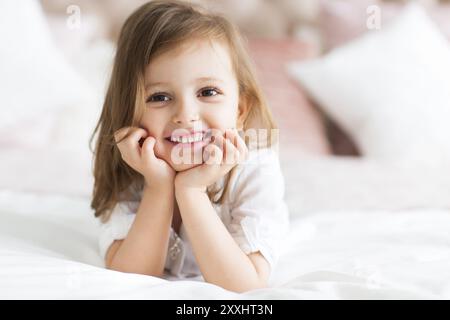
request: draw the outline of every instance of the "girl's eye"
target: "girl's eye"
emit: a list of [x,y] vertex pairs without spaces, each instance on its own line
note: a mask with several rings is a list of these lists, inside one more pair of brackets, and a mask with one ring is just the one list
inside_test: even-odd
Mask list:
[[209,97],[214,96],[220,94],[220,92],[215,88],[204,88],[201,92],[201,96],[205,97]]
[[156,93],[149,97],[146,102],[164,102],[170,100],[168,99],[170,98],[165,95],[160,93]]
[[[170,100],[170,97],[167,96],[166,93],[161,92],[157,92],[149,97],[146,101],[147,103],[150,102],[156,103],[165,102]],[[221,94],[219,90],[215,88],[211,87],[212,88],[205,88],[201,90],[200,95],[202,97],[212,97]]]

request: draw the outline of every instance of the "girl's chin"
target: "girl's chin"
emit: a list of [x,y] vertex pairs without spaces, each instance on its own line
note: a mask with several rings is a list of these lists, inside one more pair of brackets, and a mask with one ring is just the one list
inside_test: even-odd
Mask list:
[[171,158],[170,154],[160,157],[162,159],[168,163],[176,172],[180,172],[185,171],[200,165],[203,164],[203,158],[198,156],[194,158],[193,155],[189,158],[188,156],[186,159],[179,158],[175,159],[171,159]]
[[164,145],[164,149],[162,150],[162,154],[160,158],[164,159],[174,170],[178,172],[185,171],[200,165],[203,164],[203,152],[205,143],[198,144],[195,147],[181,148],[174,149],[174,145],[171,143],[167,143],[169,144]]

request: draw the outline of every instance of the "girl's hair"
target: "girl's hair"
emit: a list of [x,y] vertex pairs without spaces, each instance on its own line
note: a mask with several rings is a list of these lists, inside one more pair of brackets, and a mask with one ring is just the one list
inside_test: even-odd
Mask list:
[[[224,41],[228,46],[233,67],[239,86],[239,108],[244,130],[251,128],[262,128],[272,132],[276,127],[263,95],[258,85],[242,39],[237,29],[223,17],[217,14],[206,12],[202,8],[192,4],[179,1],[158,1],[147,3],[138,8],[124,23],[119,38],[110,81],[100,118],[90,139],[91,146],[96,134],[98,134],[94,152],[94,176],[95,180],[91,205],[95,211],[95,215],[105,221],[109,218],[112,209],[120,200],[128,200],[143,187],[143,177],[123,161],[114,139],[114,133],[119,129],[126,126],[138,126],[145,107],[144,82],[145,69],[152,58],[177,47],[194,38]],[[225,182],[221,188],[208,189],[208,195],[213,203],[222,203],[233,171],[226,176]],[[266,141],[269,146],[273,138]]]

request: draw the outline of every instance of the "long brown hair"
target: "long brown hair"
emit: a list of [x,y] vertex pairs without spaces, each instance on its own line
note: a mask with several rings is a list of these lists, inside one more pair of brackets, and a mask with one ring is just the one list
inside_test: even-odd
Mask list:
[[[91,145],[97,133],[97,138],[94,153],[94,167],[93,171],[95,180],[91,205],[95,211],[95,215],[105,221],[109,218],[111,210],[119,201],[129,199],[135,191],[143,187],[143,177],[126,164],[122,159],[114,139],[114,132],[125,126],[137,126],[145,108],[144,85],[144,72],[151,59],[180,45],[194,38],[225,41],[228,46],[234,70],[239,86],[239,112],[244,129],[253,128],[276,129],[274,121],[254,75],[253,67],[246,51],[244,42],[237,29],[226,19],[218,14],[207,12],[199,6],[179,1],[162,1],[158,0],[141,5],[124,23],[119,38],[112,72],[101,115],[90,140]],[[222,203],[233,170],[228,174],[221,190],[208,190],[209,197],[213,203]]]

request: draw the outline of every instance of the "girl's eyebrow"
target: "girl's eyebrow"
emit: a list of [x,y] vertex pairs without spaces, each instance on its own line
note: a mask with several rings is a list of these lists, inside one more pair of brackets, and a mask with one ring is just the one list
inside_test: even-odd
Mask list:
[[214,81],[221,82],[223,83],[224,81],[220,79],[212,77],[201,77],[196,79],[192,82],[207,81]]
[[[200,77],[193,80],[192,83],[198,82],[213,81],[224,83],[224,81],[218,78],[210,77]],[[146,91],[147,90],[153,86],[164,85],[169,84],[166,82],[153,82],[155,83],[150,83],[145,86]]]
[[153,82],[155,83],[150,83],[146,85],[145,84],[145,89],[147,90],[152,87],[155,86],[163,85],[167,83],[163,82]]

